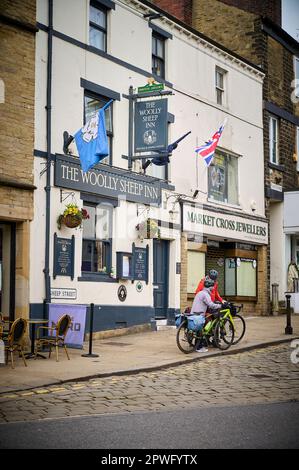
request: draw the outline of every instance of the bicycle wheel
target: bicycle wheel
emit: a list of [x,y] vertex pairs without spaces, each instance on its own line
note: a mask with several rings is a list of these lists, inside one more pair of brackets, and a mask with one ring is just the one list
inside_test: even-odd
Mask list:
[[184,353],[186,354],[190,353],[194,351],[197,339],[196,334],[192,331],[187,329],[187,321],[183,321],[178,329],[176,339],[177,345],[180,350]]
[[230,319],[229,318],[221,319],[221,317],[218,321],[215,329],[214,338],[215,343],[219,349],[224,350],[228,349],[233,343],[234,337],[234,327]]
[[245,333],[246,329],[246,324],[244,318],[240,315],[237,314],[233,316],[234,334],[234,339],[232,343],[234,345],[238,343],[243,337]]

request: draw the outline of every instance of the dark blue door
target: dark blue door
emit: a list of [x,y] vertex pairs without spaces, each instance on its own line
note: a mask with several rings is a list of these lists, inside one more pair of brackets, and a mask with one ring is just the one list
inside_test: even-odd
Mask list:
[[154,299],[155,317],[163,318],[167,318],[168,300],[168,283],[169,261],[169,242],[164,240],[158,240],[154,239],[153,252],[153,285]]

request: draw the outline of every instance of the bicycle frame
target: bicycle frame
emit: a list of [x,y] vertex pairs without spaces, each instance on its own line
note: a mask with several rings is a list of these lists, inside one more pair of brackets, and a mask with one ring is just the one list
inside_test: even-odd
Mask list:
[[[220,319],[218,318],[216,318],[212,319],[210,325],[209,323],[205,326],[203,327],[202,332],[204,335],[205,337],[206,335],[208,336],[213,330],[218,320],[222,321],[228,318],[233,322],[229,307],[228,309],[224,309],[219,311],[219,312],[221,315]],[[206,318],[213,317],[213,313],[211,313],[206,316],[208,317]]]

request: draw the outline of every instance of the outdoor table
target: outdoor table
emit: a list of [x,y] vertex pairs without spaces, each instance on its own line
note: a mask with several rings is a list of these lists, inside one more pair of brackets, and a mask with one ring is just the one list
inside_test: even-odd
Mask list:
[[[33,320],[28,320],[27,323],[32,325],[31,332],[31,352],[25,354],[25,358],[28,359],[34,358],[35,356],[35,336],[36,324],[42,324],[50,322],[48,321],[50,320],[40,319],[31,319]],[[46,359],[46,357],[41,354],[37,353],[37,356]]]

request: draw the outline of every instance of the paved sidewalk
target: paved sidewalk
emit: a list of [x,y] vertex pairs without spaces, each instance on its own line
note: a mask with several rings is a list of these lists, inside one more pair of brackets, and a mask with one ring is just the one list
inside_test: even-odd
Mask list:
[[126,374],[141,371],[147,371],[194,361],[202,360],[206,357],[224,354],[228,354],[290,341],[295,338],[299,338],[299,315],[292,315],[293,335],[285,335],[286,315],[281,315],[276,317],[245,317],[247,327],[245,336],[240,343],[223,352],[213,348],[209,348],[209,352],[204,354],[193,353],[186,355],[180,352],[176,344],[176,328],[170,328],[158,331],[151,331],[102,339],[93,341],[93,353],[99,354],[99,357],[82,357],[81,354],[88,352],[88,343],[84,343],[84,350],[69,349],[71,360],[68,361],[63,350],[60,350],[59,363],[56,362],[54,352],[50,359],[27,360],[28,367],[24,366],[22,359],[16,357],[14,370],[9,366],[0,365],[0,393],[4,393],[57,384],[69,381],[120,374]]

